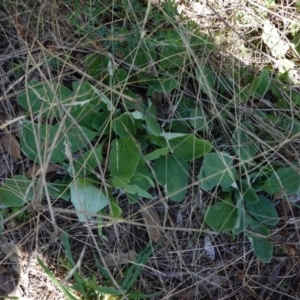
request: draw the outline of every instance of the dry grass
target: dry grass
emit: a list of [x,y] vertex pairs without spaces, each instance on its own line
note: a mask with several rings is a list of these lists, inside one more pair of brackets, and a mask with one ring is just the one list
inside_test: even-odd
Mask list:
[[[263,264],[254,255],[250,244],[242,234],[235,239],[229,235],[215,233],[204,224],[204,213],[209,204],[223,196],[215,192],[210,193],[201,191],[196,175],[200,167],[199,162],[189,164],[191,171],[187,196],[183,202],[177,203],[167,201],[159,188],[153,190],[153,194],[157,193],[157,201],[147,205],[155,208],[160,223],[158,235],[161,243],[135,284],[135,289],[147,293],[162,291],[158,299],[299,299],[299,223],[300,211],[297,203],[292,207],[283,200],[278,207],[281,221],[270,237],[275,243],[274,258],[270,264]],[[14,217],[22,211],[4,217],[5,225],[2,236],[13,241],[19,252],[19,259],[21,268],[18,295],[32,299],[64,299],[62,295],[45,275],[36,262],[36,256],[42,257],[54,274],[67,285],[68,270],[61,238],[63,231],[68,232],[74,261],[78,263],[78,269],[93,282],[101,284],[103,277],[95,263],[95,259],[106,262],[131,252],[137,256],[149,241],[149,229],[144,221],[139,204],[130,205],[124,195],[118,195],[117,200],[123,211],[123,218],[118,220],[106,216],[103,232],[107,239],[100,237],[95,223],[86,226],[79,222],[71,204],[59,199],[43,199],[42,203],[28,204],[22,209],[28,215],[20,221]],[[86,72],[83,61],[88,53],[106,53],[98,39],[77,28],[77,33],[68,15],[76,13],[83,30],[87,18],[72,1],[7,1],[0,6],[0,111],[8,130],[18,139],[19,123],[26,117],[16,102],[16,96],[28,88],[27,83],[34,78],[40,80],[53,89],[53,82],[60,82],[68,86],[74,81],[84,81],[91,80],[101,88],[106,88],[101,81],[95,82]],[[267,66],[275,73],[279,71],[283,59],[294,62],[294,68],[299,69],[299,55],[291,45],[291,41],[300,28],[299,9],[296,2],[286,1],[268,4],[263,1],[232,1],[185,2],[178,1],[177,8],[198,24],[200,29],[213,37],[216,47],[199,58],[187,45],[187,60],[204,61],[214,70],[215,76],[233,78],[233,66],[245,66],[255,72]],[[226,104],[213,103],[209,97],[202,100],[210,111],[211,118],[208,123],[208,138],[213,138],[216,124],[227,138],[230,134],[230,127],[237,126],[242,115],[259,124],[266,137],[271,136],[278,142],[272,146],[261,139],[262,149],[257,157],[272,168],[271,162],[293,165],[294,161],[299,160],[298,139],[284,135],[256,113],[258,109],[267,110],[271,99],[263,99],[258,103],[250,103],[242,106],[236,103],[233,96]],[[283,58],[275,58],[261,39],[264,24],[268,19],[275,25],[289,49]],[[20,159],[12,157],[5,148],[0,155],[1,181],[16,174],[23,174],[31,166],[31,162],[24,156]],[[127,263],[112,263],[109,273],[117,287],[124,274]],[[1,253],[0,260],[5,269],[0,274],[18,276],[9,266],[8,253]],[[292,103],[290,108],[278,110],[278,118],[288,110],[291,116],[298,117],[299,111]],[[111,12],[112,17],[102,21],[114,23],[135,22],[134,19],[117,20],[117,13]],[[224,120],[221,110],[231,107],[235,109],[230,120]],[[226,149],[228,140],[211,140],[218,149]],[[186,93],[197,98],[200,90],[187,89]],[[38,188],[46,186],[45,177],[40,176]],[[243,77],[233,79],[238,87]],[[111,94],[123,92],[125,85],[117,91],[112,90]],[[89,5],[89,1],[80,1],[80,6]],[[50,63],[59,63],[59,72]],[[177,75],[179,80],[184,77],[184,70]],[[296,89],[297,85],[291,81],[290,86]],[[129,262],[133,258],[126,256]]]

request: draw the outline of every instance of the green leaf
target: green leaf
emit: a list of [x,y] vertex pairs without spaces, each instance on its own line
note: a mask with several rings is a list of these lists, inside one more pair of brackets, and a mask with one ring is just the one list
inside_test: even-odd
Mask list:
[[139,185],[129,183],[129,181],[125,179],[112,177],[110,179],[111,182],[114,187],[122,189],[127,193],[131,195],[135,195],[139,197],[150,198],[148,199],[153,199],[153,198],[149,193],[138,186]]
[[203,65],[198,65],[196,69],[196,75],[198,82],[200,86],[201,91],[209,95],[215,91],[215,77],[213,71]]
[[122,138],[133,137],[135,134],[137,129],[136,126],[135,121],[130,113],[126,112],[128,113],[124,113],[119,117],[113,120],[112,125],[113,128],[116,133]]
[[260,75],[255,77],[252,84],[251,91],[252,95],[257,98],[262,98],[271,88],[271,81],[269,75],[269,71],[265,69],[261,72],[261,74]]
[[[39,152],[42,158],[45,156],[49,148],[53,148],[51,155],[50,162],[62,164],[66,158],[66,152],[65,154],[66,144],[69,145],[71,152],[73,153],[86,146],[92,139],[98,135],[98,133],[77,125],[73,124],[71,120],[66,120],[62,129],[59,129],[60,123],[53,126],[49,125],[41,125],[28,121],[24,121],[22,125],[21,147],[26,156],[35,162],[38,157]],[[55,145],[53,144],[57,134],[59,136]]]
[[212,146],[210,142],[208,141],[199,139],[195,137],[196,136],[191,134],[189,135],[184,135],[180,137],[176,137],[169,140],[170,149],[173,154],[182,158],[186,161],[191,161],[204,155],[208,153],[212,150]]
[[246,207],[248,211],[254,218],[262,223],[262,224],[267,225],[274,226],[278,224],[279,220],[278,215],[273,202],[261,195],[257,198],[259,198],[259,202],[252,204],[253,203],[248,203],[247,202]]
[[247,203],[254,204],[260,201],[255,191],[249,183],[248,181],[244,180],[243,179],[240,183],[240,193],[243,200]]
[[92,127],[103,135],[103,134],[107,134],[109,133],[111,129],[110,127],[111,117],[112,117],[111,112],[110,112],[104,111],[106,112],[98,113],[97,116],[93,119],[92,123]]
[[165,147],[166,148],[160,148],[153,151],[144,156],[144,159],[147,161],[152,161],[160,157],[160,156],[164,156],[168,154],[169,153],[169,149]]
[[196,130],[204,131],[206,128],[206,117],[200,109],[198,108],[199,109],[195,109],[191,110],[190,117],[190,123],[192,127]]
[[181,66],[185,60],[186,52],[182,47],[177,47],[172,45],[168,45],[163,47],[160,52],[160,58],[159,65],[162,70],[167,70],[171,68],[175,68]]
[[51,182],[47,183],[47,187],[49,195],[50,195],[53,197],[55,197],[63,199],[67,201],[69,201],[71,197],[69,186],[70,186],[71,181],[56,180],[55,182]]
[[140,151],[139,147],[135,141],[131,138],[125,138],[121,139],[117,139],[113,140],[112,144],[112,148],[109,157],[109,168],[111,176],[115,177],[124,178],[128,178],[132,177],[135,172],[136,168],[139,163],[140,157]]
[[293,38],[292,43],[294,47],[294,48],[298,54],[299,56],[300,54],[300,33],[299,33]]
[[50,269],[38,258],[40,257],[37,257],[38,262],[43,269],[47,275],[52,281],[59,290],[63,293],[66,298],[66,299],[75,300],[79,300],[79,298],[75,297],[65,286],[61,284],[59,280],[57,280],[55,276],[51,273]]
[[152,89],[153,89],[158,92],[164,93],[168,93],[175,89],[179,84],[177,80],[176,79],[169,76],[162,76],[157,80],[149,81],[148,83]]
[[214,231],[221,232],[227,232],[232,230],[236,221],[237,217],[237,211],[231,200],[231,194],[230,194],[221,202],[219,202],[213,205],[210,205],[205,214],[205,221]]
[[123,213],[123,211],[119,205],[118,204],[114,197],[111,194],[110,197],[110,216],[114,217],[115,218],[121,218]]
[[147,128],[153,135],[157,136],[161,133],[161,129],[156,117],[156,109],[154,105],[150,104],[149,108],[146,111],[145,120]]
[[244,207],[244,203],[242,198],[239,194],[237,197],[236,203],[237,215],[236,221],[232,230],[232,233],[236,235],[240,234],[240,233],[244,232],[247,226],[247,220],[245,211]]
[[179,202],[183,200],[185,196],[188,183],[189,174],[188,171],[188,164],[182,158],[178,157],[169,154],[159,158],[153,162],[153,170],[156,177],[159,183],[165,190],[166,196],[170,198],[170,199],[174,201]]
[[148,243],[141,253],[138,256],[135,262],[130,267],[127,272],[126,276],[123,281],[121,287],[122,289],[127,291],[131,289],[132,286],[136,281],[141,272],[144,267],[144,266],[148,261],[150,257],[157,248],[159,244],[153,246],[149,243]]
[[221,152],[219,153],[210,153],[205,155],[203,160],[202,167],[198,176],[201,181],[201,187],[205,190],[210,190],[219,185],[224,189],[228,188],[234,185],[237,178],[237,173],[233,166],[233,158],[227,154]]
[[246,126],[244,127],[237,126],[235,130],[231,141],[232,141],[233,148],[234,152],[238,155],[241,160],[248,160],[254,157],[257,152],[259,148],[259,145],[255,140],[248,132],[253,132],[252,127],[247,124],[243,124]]
[[18,104],[26,110],[31,112],[32,114],[39,113],[42,117],[51,119],[54,117],[58,117],[62,114],[60,105],[69,102],[68,98],[72,92],[68,88],[60,84],[56,83],[51,86],[45,83],[34,80],[28,83],[28,91],[19,94],[17,97]]
[[109,204],[109,200],[105,194],[99,189],[92,184],[92,181],[87,178],[76,178],[70,186],[71,196],[71,200],[76,210],[77,216],[80,221],[85,221],[93,219],[90,214],[97,214],[98,212]]
[[281,168],[273,172],[273,174],[267,179],[262,187],[262,189],[271,195],[276,194],[284,190],[286,195],[290,195],[299,193],[300,189],[300,176],[298,172],[293,168],[289,167],[290,168]]
[[29,186],[31,185],[31,180],[27,179],[25,176],[19,175],[15,175],[14,177],[10,178],[8,178],[4,184],[0,187],[0,200],[1,204],[7,207],[20,207],[32,200],[34,194],[33,190],[33,186]]
[[246,235],[249,240],[250,241],[253,248],[255,254],[259,259],[265,263],[269,263],[271,260],[273,256],[273,244],[271,241],[267,240],[267,235],[268,237],[270,233],[268,229],[264,226],[260,225],[257,221],[253,219],[250,216],[246,219],[248,219],[249,226],[256,232],[262,235],[266,236],[266,238],[257,236],[248,232]]
[[102,144],[86,152],[77,160],[74,159],[73,166],[71,163],[68,168],[68,173],[74,178],[78,176],[84,177],[90,175],[96,167],[101,165],[103,157],[102,155],[102,151],[103,143]]

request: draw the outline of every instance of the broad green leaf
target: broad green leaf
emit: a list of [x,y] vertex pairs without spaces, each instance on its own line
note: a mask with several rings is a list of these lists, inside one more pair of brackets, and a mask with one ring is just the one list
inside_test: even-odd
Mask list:
[[190,134],[192,135],[182,135],[184,136],[174,138],[169,140],[170,149],[173,154],[182,158],[186,161],[191,161],[204,155],[208,153],[212,150],[212,146],[210,142],[196,138],[195,135]]
[[43,118],[48,118],[59,117],[62,113],[60,105],[63,104],[67,104],[68,100],[66,99],[71,95],[71,91],[66,87],[57,83],[50,86],[48,84],[34,80],[28,83],[28,91],[19,94],[17,97],[18,104],[28,111],[34,114],[37,113],[41,114]]
[[259,237],[254,237],[256,236],[249,237],[248,235],[248,238],[251,243],[255,254],[262,262],[266,263],[270,263],[272,259],[273,255],[273,243],[270,241],[266,239]]
[[164,156],[168,154],[169,153],[169,149],[165,147],[166,148],[160,148],[153,151],[144,156],[144,159],[147,161],[152,161],[160,157],[160,156]]
[[122,138],[133,137],[135,134],[137,129],[136,126],[135,121],[130,113],[126,112],[128,113],[123,113],[122,115],[117,118],[113,120],[112,125],[113,128],[116,133],[117,134]]
[[273,172],[273,173],[265,182],[262,188],[265,191],[269,194],[272,195],[276,194],[283,190],[284,190],[286,195],[290,195],[299,193],[300,187],[300,177],[299,172],[298,172],[293,168],[290,167],[286,168],[281,168]]
[[223,188],[228,188],[232,186],[235,182],[237,178],[237,174],[235,169],[233,166],[233,158],[227,154],[222,152],[218,153],[210,153],[205,155],[203,160],[202,167],[198,176],[201,181],[201,187],[206,190],[210,190],[215,187],[219,185]]
[[102,191],[92,184],[92,181],[87,178],[76,178],[70,186],[71,196],[71,201],[75,207],[78,218],[81,221],[87,221],[92,219],[92,216],[89,214],[96,214],[105,207],[109,204],[109,199]]
[[243,200],[247,203],[254,204],[260,201],[255,191],[250,184],[246,180],[242,180],[240,183],[240,194]]
[[279,218],[273,202],[261,195],[257,198],[259,198],[259,202],[252,204],[253,203],[248,203],[247,202],[246,207],[248,211],[253,217],[254,218],[259,221],[264,225],[268,225],[273,226],[277,225],[279,221]]
[[[63,163],[66,158],[66,154],[65,151],[67,142],[72,154],[82,148],[86,147],[91,140],[99,134],[81,126],[74,126],[70,120],[66,120],[65,126],[59,131],[60,123],[53,126],[49,125],[41,125],[28,121],[24,121],[22,125],[21,147],[23,151],[28,158],[34,161],[38,158],[38,152],[41,156],[43,158],[50,147],[53,148],[50,160],[53,163]],[[55,145],[52,145],[58,133],[59,136]]]
[[159,158],[153,162],[153,170],[156,177],[159,183],[164,189],[167,197],[174,201],[179,202],[183,200],[185,196],[188,183],[189,174],[188,171],[188,164],[182,158],[178,157],[169,154]]
[[190,123],[192,127],[196,130],[204,131],[206,128],[206,118],[202,111],[198,108],[199,109],[195,109],[191,110],[190,117]]
[[196,77],[198,81],[201,91],[209,95],[215,90],[215,77],[213,71],[203,65],[198,65],[196,69]]
[[236,208],[233,204],[231,198],[231,194],[224,199],[225,200],[212,205],[210,205],[205,214],[205,221],[214,231],[221,232],[227,232],[232,230],[236,221],[237,216],[237,212]]
[[111,176],[116,177],[124,178],[128,178],[132,177],[135,172],[136,168],[139,163],[140,157],[140,151],[139,147],[134,139],[130,138],[125,138],[121,139],[117,139],[113,140],[112,144],[112,148],[109,157],[109,168]]
[[259,145],[250,135],[247,131],[248,131],[252,132],[252,128],[246,124],[244,124],[246,128],[243,128],[239,126],[237,126],[234,132],[232,139],[232,144],[234,152],[238,155],[241,160],[248,160],[254,157],[258,150],[259,146]]
[[31,185],[31,180],[30,180],[24,176],[20,175],[16,175],[16,176],[7,179],[4,184],[0,187],[0,203],[6,207],[20,207],[32,200],[34,194],[33,190],[33,186],[29,186]]
[[69,165],[68,170],[69,174],[74,178],[78,176],[80,177],[84,177],[90,175],[97,166],[101,165],[102,160],[103,158],[102,154],[102,150],[103,144],[100,145],[86,152],[78,159],[73,161],[73,165],[71,164]]
[[156,117],[156,109],[154,105],[152,104],[151,103],[149,107],[146,111],[145,117],[145,121],[147,126],[147,128],[150,132],[152,134],[156,136],[159,136],[161,132],[161,129]]

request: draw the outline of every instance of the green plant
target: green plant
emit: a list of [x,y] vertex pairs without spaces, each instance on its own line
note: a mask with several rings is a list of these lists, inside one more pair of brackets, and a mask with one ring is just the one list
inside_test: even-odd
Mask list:
[[153,247],[150,243],[143,249],[136,259],[136,260],[125,272],[125,276],[119,284],[122,290],[112,287],[113,283],[112,280],[104,266],[100,264],[97,258],[95,258],[96,263],[99,270],[104,279],[101,286],[98,285],[94,279],[86,277],[76,270],[76,266],[72,256],[68,237],[65,232],[63,235],[63,244],[66,252],[67,264],[69,271],[72,271],[72,277],[75,283],[74,285],[68,288],[61,284],[59,280],[54,276],[46,265],[38,258],[39,263],[49,277],[68,299],[78,299],[78,298],[74,296],[74,291],[80,292],[83,298],[79,299],[103,299],[104,296],[112,296],[108,299],[119,299],[123,296],[125,296],[129,299],[145,299],[154,297],[160,295],[162,292],[157,292],[149,295],[139,292],[134,291],[132,288],[138,277],[143,269],[143,265],[146,264],[158,245]]

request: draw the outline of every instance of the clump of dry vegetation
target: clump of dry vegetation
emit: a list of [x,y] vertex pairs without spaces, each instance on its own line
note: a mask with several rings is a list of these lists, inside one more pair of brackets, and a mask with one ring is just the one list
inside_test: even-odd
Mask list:
[[134,1],[20,1],[4,0],[0,5],[0,163],[1,245],[0,292],[3,297],[8,295],[35,299],[299,299],[299,221],[300,181],[298,144],[300,128],[299,106],[300,102],[299,80],[300,30],[298,2],[258,1]]

